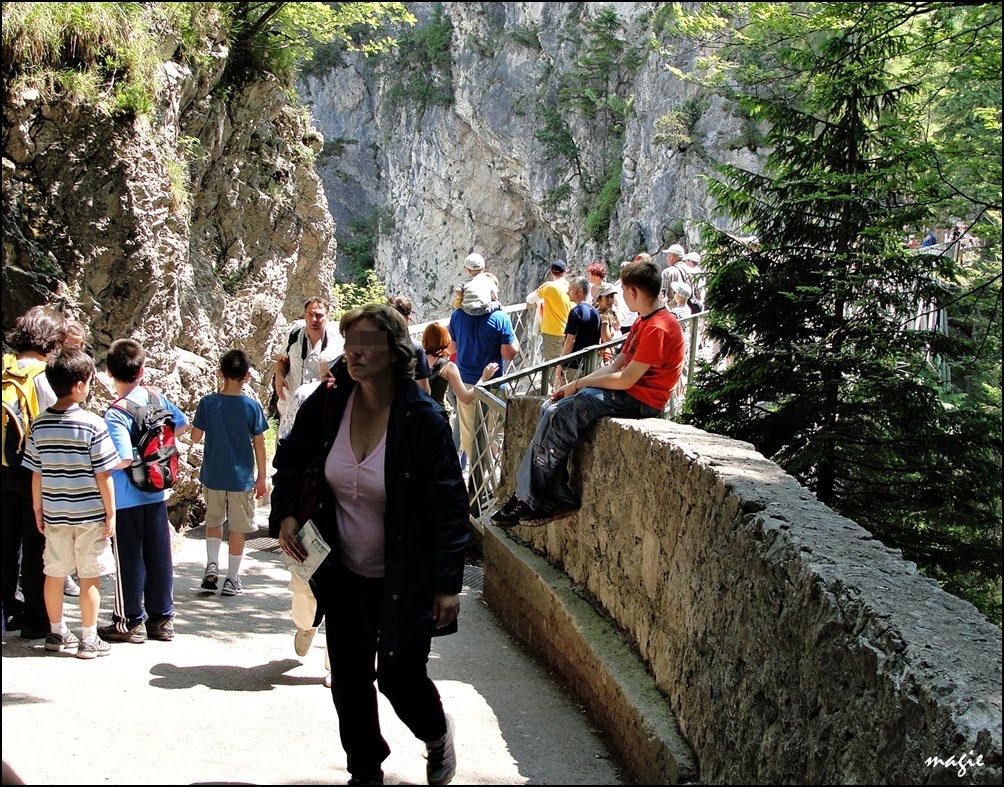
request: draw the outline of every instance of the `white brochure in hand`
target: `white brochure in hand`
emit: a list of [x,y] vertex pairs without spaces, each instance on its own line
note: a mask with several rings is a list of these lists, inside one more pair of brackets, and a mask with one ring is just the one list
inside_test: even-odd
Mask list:
[[287,568],[304,582],[308,582],[320,565],[332,550],[321,535],[312,521],[308,519],[297,535],[306,553],[306,558],[302,563],[295,560],[283,551],[282,556],[283,561]]

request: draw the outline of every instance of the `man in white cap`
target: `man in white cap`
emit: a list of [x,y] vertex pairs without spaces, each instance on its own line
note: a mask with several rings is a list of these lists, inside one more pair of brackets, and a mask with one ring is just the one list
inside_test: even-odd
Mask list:
[[690,251],[685,254],[682,261],[682,264],[687,276],[687,280],[691,286],[693,291],[693,297],[699,302],[703,304],[705,299],[704,283],[706,276],[706,272],[700,265],[701,257],[699,253],[695,251]]
[[687,282],[686,272],[681,263],[686,252],[683,246],[679,244],[673,244],[662,251],[666,256],[666,266],[662,272],[661,292],[666,302],[672,299],[672,283],[680,281]]

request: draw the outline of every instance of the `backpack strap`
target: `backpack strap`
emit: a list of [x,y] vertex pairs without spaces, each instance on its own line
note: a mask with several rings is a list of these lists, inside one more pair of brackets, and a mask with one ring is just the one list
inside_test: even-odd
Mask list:
[[152,404],[162,404],[162,397],[153,389],[146,386],[139,386],[146,390],[148,397],[148,401],[147,405],[140,405],[124,396],[117,399],[110,405],[108,409],[114,408],[122,410],[128,414],[132,420],[132,424],[130,428],[130,435],[131,441],[135,444],[138,439],[138,415],[142,409],[148,408]]
[[[304,326],[300,335],[301,351],[301,361],[305,361],[308,354],[308,337],[306,327]],[[322,334],[321,347],[322,352],[327,348],[329,337],[327,329],[326,327]]]

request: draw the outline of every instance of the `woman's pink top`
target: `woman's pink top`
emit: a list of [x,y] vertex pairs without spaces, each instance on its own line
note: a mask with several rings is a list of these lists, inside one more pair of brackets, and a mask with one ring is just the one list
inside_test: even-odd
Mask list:
[[337,498],[336,517],[342,563],[351,571],[364,577],[379,578],[384,577],[384,518],[386,503],[385,470],[384,466],[386,439],[385,432],[378,445],[362,462],[357,462],[351,443],[351,418],[355,394],[354,390],[350,395],[342,417],[337,436],[325,462],[325,477]]

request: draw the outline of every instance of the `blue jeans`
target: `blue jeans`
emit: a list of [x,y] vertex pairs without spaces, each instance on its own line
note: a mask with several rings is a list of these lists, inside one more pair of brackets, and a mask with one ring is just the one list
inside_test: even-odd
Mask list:
[[552,506],[578,508],[581,498],[568,487],[567,459],[587,428],[604,416],[638,419],[659,416],[659,410],[636,399],[623,391],[586,387],[570,397],[565,397],[554,403],[545,402],[533,439],[519,466],[516,481],[516,497],[535,510]]

